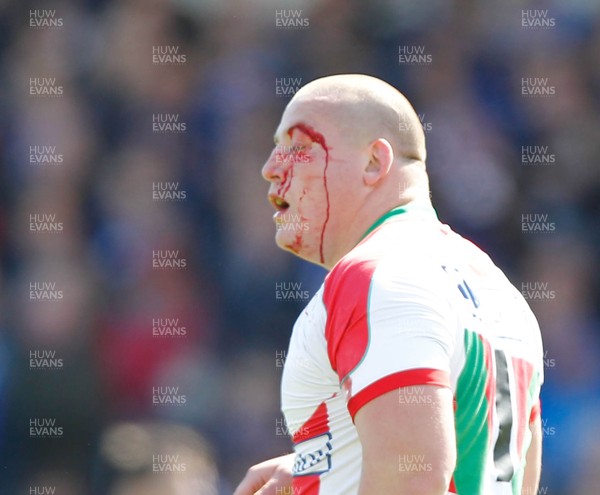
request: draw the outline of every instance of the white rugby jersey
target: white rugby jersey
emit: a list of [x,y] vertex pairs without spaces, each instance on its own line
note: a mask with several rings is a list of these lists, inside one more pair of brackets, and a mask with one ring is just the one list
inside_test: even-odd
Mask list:
[[[402,387],[432,384],[450,388],[454,393],[457,464],[448,493],[463,495],[519,495],[531,436],[529,425],[539,413],[539,393],[543,378],[543,350],[538,324],[521,294],[481,250],[439,222],[431,205],[410,205],[390,211],[372,226],[358,245],[336,264],[294,325],[282,378],[282,409],[294,443],[295,457],[293,493],[304,495],[357,495],[361,472],[361,446],[353,420],[358,410],[376,397]],[[411,407],[411,397],[406,396],[406,407]]]

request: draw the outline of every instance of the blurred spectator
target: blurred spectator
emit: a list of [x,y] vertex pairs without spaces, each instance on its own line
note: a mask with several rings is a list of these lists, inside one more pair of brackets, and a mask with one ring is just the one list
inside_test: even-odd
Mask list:
[[200,435],[191,429],[177,424],[143,423],[122,422],[111,425],[104,432],[100,440],[98,465],[94,477],[94,490],[111,495],[160,495],[171,493],[186,495],[214,495],[218,493],[219,479],[210,447]]

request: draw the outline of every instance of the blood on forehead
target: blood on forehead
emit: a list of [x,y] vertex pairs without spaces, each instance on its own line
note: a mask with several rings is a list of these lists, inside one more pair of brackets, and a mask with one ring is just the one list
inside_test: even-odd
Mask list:
[[[323,172],[323,183],[325,194],[326,203],[325,206],[325,219],[321,230],[319,251],[321,263],[324,263],[324,240],[325,232],[330,216],[330,203],[328,186],[327,181],[327,169],[329,165],[329,148],[323,135],[311,127],[302,123],[298,123],[288,129],[288,135],[291,137],[295,129],[297,129],[309,137],[314,142],[320,145],[325,152],[325,166]],[[296,244],[301,245],[301,238],[296,237]]]
[[311,127],[303,123],[299,123],[289,128],[287,132],[290,137],[292,136],[294,130],[297,129],[306,135],[314,142],[320,145],[328,156],[329,148],[323,135],[315,130]]

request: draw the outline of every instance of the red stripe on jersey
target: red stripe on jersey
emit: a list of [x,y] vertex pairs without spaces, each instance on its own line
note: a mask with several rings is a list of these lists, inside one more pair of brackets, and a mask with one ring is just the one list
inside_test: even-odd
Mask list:
[[[292,483],[292,491],[294,495],[318,495],[320,490],[320,476],[316,474],[312,474],[314,475],[298,476],[294,477]],[[276,492],[281,494],[287,493],[284,487],[281,492]]]
[[[483,336],[479,335],[479,337],[483,343],[484,351],[485,365],[487,372],[486,385],[485,392],[488,404],[488,432],[493,432],[493,415],[495,411],[496,391],[495,375],[494,370],[491,345]],[[492,446],[493,435],[489,433],[489,446]]]
[[523,440],[525,433],[525,429],[529,427],[528,420],[531,415],[526,412],[527,404],[527,399],[529,387],[533,374],[533,365],[523,359],[512,357],[515,378],[517,395],[516,399],[517,415],[518,421],[517,428],[517,451],[520,458],[522,451]]
[[325,402],[321,402],[309,419],[305,422],[301,428],[299,428],[293,436],[293,442],[298,443],[322,434],[329,433],[329,420],[327,408]]
[[457,490],[455,485],[454,476],[451,479],[448,491],[449,492],[453,494],[457,494]]
[[444,387],[451,388],[450,379],[449,374],[445,371],[435,369],[421,368],[406,370],[392,374],[378,380],[365,388],[349,399],[348,404],[348,409],[353,420],[357,412],[366,404],[376,398],[386,393],[399,388],[418,385],[434,385]]
[[368,297],[372,276],[376,266],[376,262],[372,260],[365,260],[357,261],[350,258],[341,261],[326,278],[323,299],[327,314],[325,333],[327,344],[328,356],[332,367],[337,373],[341,382],[357,366],[363,357],[367,348],[369,339],[368,322]]

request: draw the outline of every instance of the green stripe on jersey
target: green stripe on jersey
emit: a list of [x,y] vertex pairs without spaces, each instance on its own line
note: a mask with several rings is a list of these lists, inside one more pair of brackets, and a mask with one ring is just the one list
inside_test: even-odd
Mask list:
[[486,366],[485,346],[479,336],[474,332],[464,329],[465,363],[457,382],[455,398],[456,403],[455,420],[457,447],[457,462],[454,474],[455,485],[458,493],[462,495],[478,495],[483,493],[485,471],[490,439],[488,420],[490,405],[486,396],[486,386],[490,372]]
[[361,238],[361,240],[390,218],[402,214],[406,213],[407,209],[403,207],[396,207],[386,213],[375,221],[369,228]]
[[387,212],[376,220],[363,235],[360,240],[363,239],[372,232],[388,220],[399,215],[407,213],[414,214],[419,213],[428,218],[433,218],[437,219],[437,214],[431,203],[424,203],[416,201],[405,205],[397,207]]

